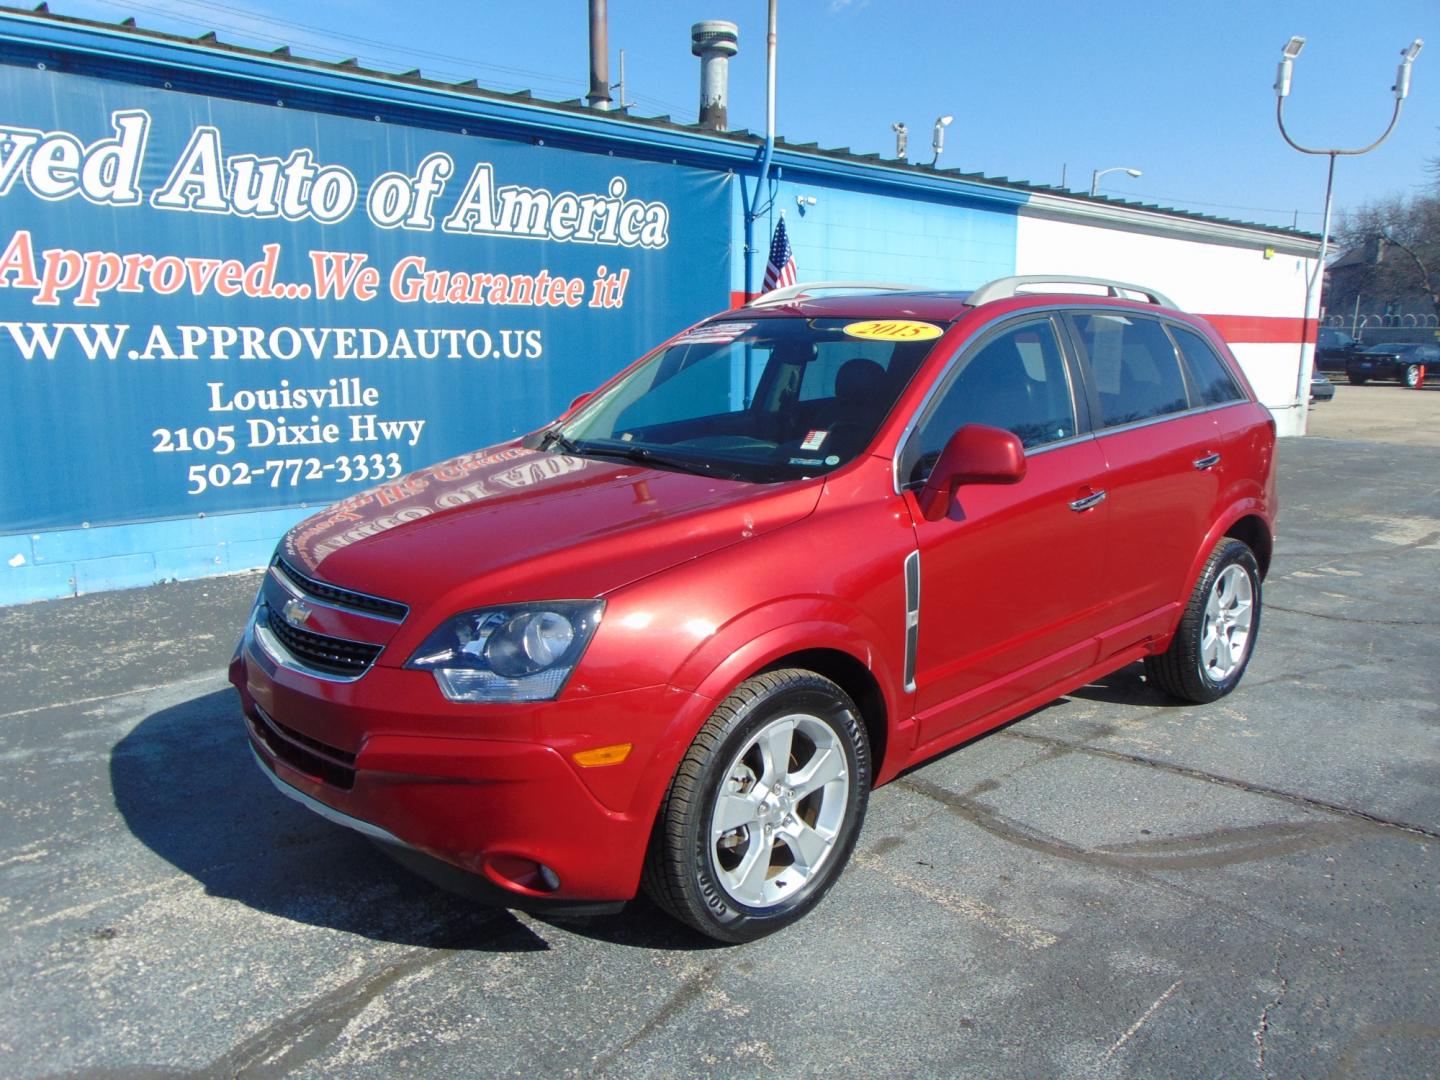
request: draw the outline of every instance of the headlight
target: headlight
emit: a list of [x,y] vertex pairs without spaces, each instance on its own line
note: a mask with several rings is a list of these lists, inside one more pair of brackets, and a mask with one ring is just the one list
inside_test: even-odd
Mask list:
[[523,702],[553,699],[563,688],[598,625],[604,606],[604,601],[561,601],[480,609],[457,615],[440,626],[411,657],[406,667],[432,671],[445,697],[456,702]]

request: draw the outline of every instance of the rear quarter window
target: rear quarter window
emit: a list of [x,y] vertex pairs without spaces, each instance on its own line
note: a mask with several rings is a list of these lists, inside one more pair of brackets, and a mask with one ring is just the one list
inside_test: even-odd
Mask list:
[[1217,405],[1243,400],[1245,396],[1229,367],[1209,343],[1200,334],[1171,323],[1169,328],[1178,345],[1198,404]]

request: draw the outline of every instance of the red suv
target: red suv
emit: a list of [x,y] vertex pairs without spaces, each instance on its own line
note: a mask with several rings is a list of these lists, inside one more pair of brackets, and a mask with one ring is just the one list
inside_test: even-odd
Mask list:
[[231,669],[260,765],[284,793],[375,840],[416,870],[514,908],[616,908],[643,887],[660,906],[704,933],[729,942],[752,939],[801,918],[838,878],[856,842],[872,786],[1134,660],[1165,693],[1205,703],[1234,689],[1254,649],[1275,516],[1274,425],[1214,330],[1151,290],[1111,282],[1053,277],[1003,279],[966,294],[830,284],[786,288],[682,332],[531,436],[455,458],[344,501],[298,525],[281,541]]

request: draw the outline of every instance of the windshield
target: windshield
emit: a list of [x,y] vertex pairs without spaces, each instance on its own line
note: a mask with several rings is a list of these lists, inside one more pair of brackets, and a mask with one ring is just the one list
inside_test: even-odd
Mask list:
[[931,323],[842,319],[775,318],[750,321],[711,322],[687,333],[585,407],[568,423],[546,434],[544,444],[573,454],[626,458],[662,467],[768,482],[820,475],[839,467],[863,451],[943,328]]

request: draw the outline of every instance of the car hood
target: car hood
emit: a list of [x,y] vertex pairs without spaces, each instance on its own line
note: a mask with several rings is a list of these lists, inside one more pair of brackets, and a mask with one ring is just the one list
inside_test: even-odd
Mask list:
[[676,564],[752,538],[806,517],[817,504],[822,485],[818,480],[765,485],[656,469],[630,463],[535,451],[514,443],[458,457],[397,479],[343,501],[295,526],[282,541],[282,552],[297,568],[323,581],[422,608],[434,604],[452,607],[531,600],[594,597]]

